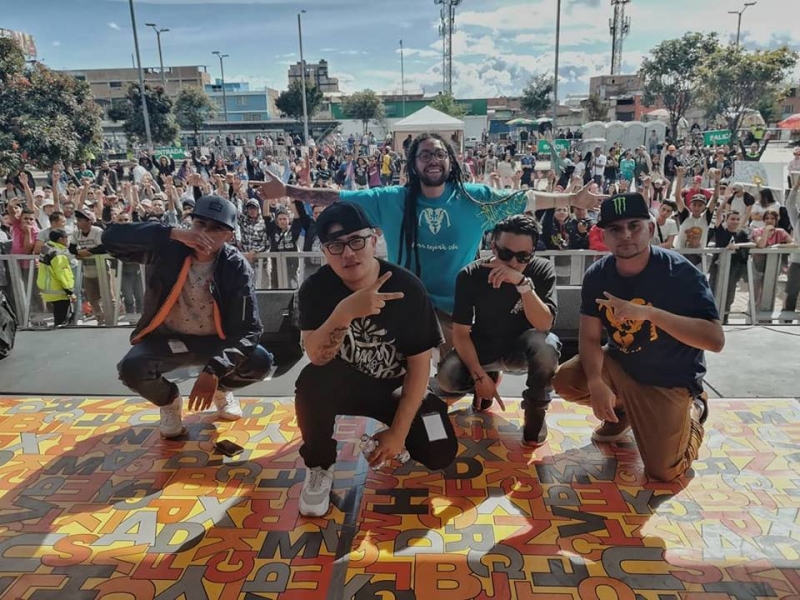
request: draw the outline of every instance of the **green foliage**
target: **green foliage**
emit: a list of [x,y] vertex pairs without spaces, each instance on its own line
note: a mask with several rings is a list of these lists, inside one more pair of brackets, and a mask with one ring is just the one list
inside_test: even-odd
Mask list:
[[26,161],[46,169],[59,160],[75,162],[86,158],[98,151],[102,140],[101,110],[94,102],[88,85],[64,73],[54,71],[39,63],[27,66],[21,51],[12,40],[0,37],[0,121],[3,125],[0,131],[0,172],[20,167]]
[[[172,110],[173,104],[160,85],[154,88],[145,84],[145,95],[148,111],[152,142],[157,145],[168,145],[173,144],[178,136],[179,128]],[[109,118],[115,122],[123,121],[123,129],[130,142],[147,143],[139,84],[131,83],[128,87],[125,102],[112,107],[108,112]]]
[[214,118],[217,113],[216,105],[204,91],[198,88],[184,88],[179,93],[176,98],[174,110],[177,121],[180,126],[192,130],[197,138],[199,128],[206,122]]
[[704,64],[699,70],[700,82],[699,97],[700,105],[706,110],[709,117],[720,116],[725,119],[732,134],[736,136],[742,119],[747,109],[761,109],[765,100],[773,105],[783,97],[785,93],[783,86],[797,63],[798,54],[784,46],[775,50],[750,52],[739,47],[732,47],[719,48],[707,57]]
[[552,108],[553,101],[554,83],[553,78],[545,75],[538,75],[530,80],[529,85],[524,89],[520,99],[522,109],[532,116],[536,117]]
[[[279,111],[291,118],[301,122],[303,118],[302,93],[302,83],[295,79],[290,85],[288,90],[281,93],[276,100],[275,104]],[[306,95],[307,111],[309,119],[318,111],[322,103],[323,95],[321,91],[314,86],[306,85]]]
[[457,102],[452,94],[444,92],[436,96],[436,98],[428,105],[433,108],[456,118],[461,118],[467,115],[468,110],[464,105]]
[[587,112],[587,117],[589,121],[604,121],[608,120],[608,106],[602,100],[599,95],[595,93],[596,94],[590,94],[584,104]]
[[685,34],[682,38],[663,41],[651,51],[651,56],[643,60],[639,73],[642,83],[645,104],[652,107],[659,99],[670,115],[670,127],[673,138],[677,136],[677,124],[693,104],[700,77],[700,69],[708,56],[718,51],[720,47],[715,33],[705,35],[700,33],[692,32]]
[[384,106],[381,100],[373,90],[366,89],[360,92],[356,92],[345,98],[342,105],[343,112],[348,118],[361,120],[363,125],[363,131],[366,132],[370,120],[380,121],[385,115]]

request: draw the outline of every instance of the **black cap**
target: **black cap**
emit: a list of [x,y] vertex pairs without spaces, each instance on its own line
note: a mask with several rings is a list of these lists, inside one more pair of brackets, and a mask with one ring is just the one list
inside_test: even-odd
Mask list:
[[643,196],[638,193],[625,193],[616,195],[603,201],[601,205],[600,216],[596,224],[598,227],[603,228],[614,222],[625,219],[645,219],[649,220],[651,217],[647,204]]
[[[316,220],[318,237],[321,243],[325,243],[333,239],[358,231],[365,229],[371,229],[375,227],[369,220],[363,208],[359,205],[347,202],[336,202],[325,209]],[[328,235],[328,231],[333,224],[339,224],[343,228],[332,235]]]
[[217,195],[208,195],[200,197],[197,201],[191,216],[198,217],[214,221],[223,225],[231,230],[235,229],[237,217],[237,210],[235,205],[231,202]]
[[195,208],[196,204],[195,200],[192,198],[184,198],[181,203],[182,207],[190,207],[193,209]]
[[61,239],[68,236],[67,232],[61,228],[51,229],[49,233],[49,241],[53,242],[57,242]]

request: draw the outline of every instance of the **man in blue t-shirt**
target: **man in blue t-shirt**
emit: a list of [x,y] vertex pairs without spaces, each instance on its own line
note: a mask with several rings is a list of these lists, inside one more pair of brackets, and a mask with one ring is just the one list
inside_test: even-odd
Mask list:
[[[553,388],[565,400],[591,406],[596,417],[602,421],[591,438],[599,442],[616,442],[632,428],[647,474],[656,479],[670,481],[684,474],[697,456],[704,432],[702,424],[707,416],[707,405],[702,383],[705,372],[704,350],[721,352],[725,341],[715,301],[704,275],[681,255],[649,244],[654,228],[645,200],[639,193],[617,195],[603,202],[597,226],[604,229],[604,240],[612,254],[591,265],[583,279],[579,355],[560,367],[553,381]],[[602,347],[601,336],[604,327],[608,338],[607,347]]]
[[483,233],[505,217],[523,212],[572,205],[590,208],[596,203],[597,196],[589,192],[587,187],[574,194],[536,192],[532,190],[497,190],[484,185],[463,183],[461,170],[451,146],[437,134],[422,133],[409,146],[406,185],[375,188],[369,190],[345,191],[287,186],[275,178],[269,182],[250,182],[259,187],[262,198],[289,197],[316,205],[328,205],[339,200],[360,204],[385,237],[389,260],[406,267],[419,276],[437,308],[448,348],[452,347],[451,339],[452,325],[450,317],[453,310],[456,278],[459,271],[475,259]]

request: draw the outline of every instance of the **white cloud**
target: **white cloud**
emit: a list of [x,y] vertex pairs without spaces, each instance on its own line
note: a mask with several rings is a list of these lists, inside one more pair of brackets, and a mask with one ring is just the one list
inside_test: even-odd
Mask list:
[[[404,48],[403,51],[404,57],[412,57],[414,56],[422,58],[432,58],[441,57],[442,53],[441,48],[440,50],[424,49],[408,48]],[[398,47],[395,51],[396,54],[400,54],[400,50]]]
[[121,30],[121,27],[116,23],[112,21],[107,23],[108,27],[115,30]]

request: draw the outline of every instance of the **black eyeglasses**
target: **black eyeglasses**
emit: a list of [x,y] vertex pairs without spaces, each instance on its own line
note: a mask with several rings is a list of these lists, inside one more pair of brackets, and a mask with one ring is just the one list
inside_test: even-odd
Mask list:
[[416,156],[417,159],[424,163],[428,163],[434,158],[439,161],[443,161],[449,156],[447,152],[440,149],[433,152],[427,151],[423,151],[419,152]]
[[332,255],[342,255],[346,246],[354,251],[359,251],[365,248],[367,241],[373,237],[371,233],[370,235],[354,237],[346,241],[336,241],[323,244],[324,248]]
[[505,248],[495,245],[495,249],[497,253],[497,257],[502,261],[507,262],[515,258],[519,264],[528,264],[534,257],[534,252],[515,252]]

